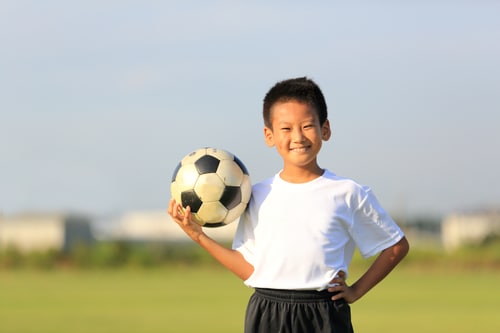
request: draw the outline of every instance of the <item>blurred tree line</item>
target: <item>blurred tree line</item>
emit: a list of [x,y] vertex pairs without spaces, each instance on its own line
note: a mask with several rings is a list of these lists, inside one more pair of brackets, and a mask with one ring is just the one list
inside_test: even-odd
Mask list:
[[73,268],[82,269],[103,268],[138,267],[145,268],[176,264],[209,264],[214,261],[202,248],[189,243],[169,243],[111,241],[107,242],[97,242],[91,245],[87,244],[78,244],[67,250],[53,250],[22,252],[11,246],[0,252],[0,269],[11,269],[34,268],[40,269]]
[[[207,265],[220,266],[207,252],[195,244],[187,242],[143,242],[108,241],[91,244],[78,244],[69,249],[63,250],[52,250],[25,252],[20,251],[12,246],[0,251],[0,270],[19,269],[38,269],[42,270],[63,269],[100,269],[131,268],[147,268],[170,267],[178,265]],[[490,237],[481,244],[465,246],[452,253],[446,253],[442,249],[415,246],[411,248],[409,255],[403,260],[402,265],[418,267],[427,269],[432,267],[443,268],[491,268],[500,271],[500,237]],[[364,259],[356,252],[351,265],[368,265],[375,258]]]

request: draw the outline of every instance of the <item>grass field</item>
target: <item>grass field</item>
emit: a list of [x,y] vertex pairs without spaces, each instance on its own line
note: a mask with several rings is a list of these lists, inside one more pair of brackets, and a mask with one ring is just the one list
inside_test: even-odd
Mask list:
[[[245,307],[251,291],[230,273],[215,267],[177,267],[156,269],[78,270],[56,270],[50,271],[22,270],[0,271],[0,332],[11,333],[69,333],[87,333],[116,332],[125,333],[174,332],[178,333],[205,332],[241,332]],[[351,306],[355,332],[381,333],[396,332],[414,333],[429,332],[467,332],[500,333],[500,270],[479,271],[432,269],[428,271],[410,266],[399,268],[364,298]]]

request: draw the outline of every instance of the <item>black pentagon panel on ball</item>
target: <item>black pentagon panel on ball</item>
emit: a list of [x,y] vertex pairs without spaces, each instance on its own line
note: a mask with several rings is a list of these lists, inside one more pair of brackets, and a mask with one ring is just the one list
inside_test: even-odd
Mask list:
[[215,228],[220,227],[226,225],[226,223],[222,222],[218,222],[214,223],[208,223],[202,226],[210,228]]
[[220,160],[215,157],[209,155],[205,155],[201,157],[194,163],[200,175],[208,173],[215,173],[217,170]]
[[235,162],[241,169],[245,175],[249,175],[249,173],[247,169],[241,160],[235,156],[234,155],[234,160]]
[[189,190],[181,193],[181,196],[182,206],[185,207],[189,206],[191,208],[191,212],[196,213],[200,208],[202,204],[202,202],[193,190]]
[[229,210],[233,209],[235,207],[240,203],[241,203],[241,197],[242,199],[240,187],[236,186],[226,186],[222,195],[219,201],[225,207]]
[[171,182],[174,182],[177,174],[182,165],[180,164],[182,163],[178,163],[173,173]]

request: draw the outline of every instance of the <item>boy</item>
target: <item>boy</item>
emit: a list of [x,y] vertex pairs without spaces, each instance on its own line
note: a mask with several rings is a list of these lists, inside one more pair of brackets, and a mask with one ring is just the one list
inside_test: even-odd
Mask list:
[[[329,140],[331,132],[325,99],[319,87],[310,79],[303,77],[278,82],[265,96],[263,109],[265,142],[270,147],[275,147],[283,161],[283,169],[273,177],[253,186],[251,199],[247,209],[240,219],[231,249],[225,248],[207,236],[199,225],[192,221],[189,207],[182,209],[176,201],[170,200],[168,212],[190,238],[207,250],[211,255],[255,290],[249,301],[245,319],[245,332],[306,332],[353,332],[349,304],[359,299],[386,276],[407,254],[409,245],[402,231],[377,202],[370,188],[358,184],[352,180],[338,176],[318,165],[317,160],[323,141]],[[355,245],[365,258],[380,253],[369,269],[350,287],[345,281]]]

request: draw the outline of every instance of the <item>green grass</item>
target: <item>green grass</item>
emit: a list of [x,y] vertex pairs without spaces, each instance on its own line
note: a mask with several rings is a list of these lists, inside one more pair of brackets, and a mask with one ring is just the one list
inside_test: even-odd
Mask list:
[[0,332],[74,333],[121,332],[119,333],[134,332],[237,332],[241,331],[246,300],[250,291],[228,272],[214,268],[184,268],[137,270],[121,269],[117,270],[51,271],[17,270],[0,272]]
[[[230,273],[222,269],[201,265],[192,267],[180,266],[152,269],[54,270],[50,271],[30,270],[0,270],[0,331],[12,333],[105,332],[135,333],[162,332],[205,332],[242,332],[243,318],[247,300],[252,291]],[[426,269],[424,265],[407,265],[399,268],[361,300],[351,306],[355,331],[372,333],[383,332],[455,332],[500,332],[500,321],[498,315],[500,308],[500,271],[492,269],[477,271],[459,269],[455,270],[434,268]],[[363,269],[359,267],[352,272],[352,280]]]
[[500,271],[429,270],[405,268],[397,270],[362,299],[358,302],[352,305],[354,326],[360,332],[403,332],[407,333],[420,332],[480,332],[487,333],[500,332],[500,322],[498,315],[500,308],[500,289],[497,284],[500,279]]

